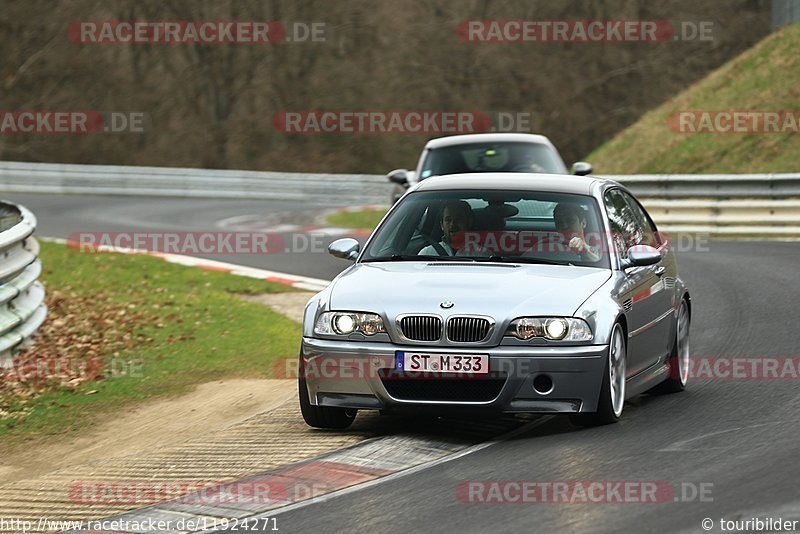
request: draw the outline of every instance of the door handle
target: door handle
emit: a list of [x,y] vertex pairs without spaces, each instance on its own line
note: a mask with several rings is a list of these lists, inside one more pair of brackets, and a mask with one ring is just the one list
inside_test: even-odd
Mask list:
[[657,276],[661,276],[665,273],[666,269],[664,266],[658,266],[654,271],[654,272]]

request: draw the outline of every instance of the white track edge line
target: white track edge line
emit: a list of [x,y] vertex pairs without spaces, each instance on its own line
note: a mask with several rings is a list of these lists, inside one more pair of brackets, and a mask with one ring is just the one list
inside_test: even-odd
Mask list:
[[[491,439],[491,440],[473,445],[455,453],[384,476],[365,482],[351,486],[314,498],[308,499],[279,508],[275,509],[273,513],[269,512],[260,512],[254,515],[241,518],[241,520],[266,517],[271,518],[315,504],[326,502],[348,494],[368,489],[374,486],[395,480],[460,458],[490,447],[507,440],[517,435],[533,429],[549,421],[556,416],[547,415],[511,431]],[[212,529],[200,531],[196,534],[209,534],[222,531]]]

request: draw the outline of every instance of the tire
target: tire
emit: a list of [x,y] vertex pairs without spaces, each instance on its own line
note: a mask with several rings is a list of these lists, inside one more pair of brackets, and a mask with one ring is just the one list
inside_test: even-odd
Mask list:
[[312,405],[310,402],[305,378],[298,378],[299,399],[302,416],[307,424],[312,427],[326,429],[345,429],[351,426],[355,418],[357,413],[356,409],[319,406]]
[[689,335],[690,319],[687,301],[683,298],[678,313],[676,325],[676,335],[670,355],[667,361],[669,370],[668,377],[661,383],[651,390],[653,393],[673,393],[684,391],[688,382],[689,366]]
[[616,423],[620,418],[624,408],[625,396],[626,346],[624,334],[621,324],[617,323],[612,330],[609,342],[609,349],[604,370],[600,394],[598,400],[597,412],[591,413],[579,413],[570,415],[571,422],[578,426],[596,426]]

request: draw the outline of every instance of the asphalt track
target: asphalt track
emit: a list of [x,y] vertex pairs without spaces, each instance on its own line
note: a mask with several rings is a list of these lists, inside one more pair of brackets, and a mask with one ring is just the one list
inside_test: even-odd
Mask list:
[[[60,238],[67,238],[78,232],[172,232],[255,231],[287,224],[310,225],[309,213],[342,207],[337,205],[276,201],[220,200],[149,197],[26,194],[22,193],[0,193],[0,198],[24,205],[34,212],[38,220],[37,235]],[[196,255],[200,257],[226,262],[316,278],[330,279],[347,266],[347,262],[330,256],[325,252],[325,246],[336,237],[319,236],[313,243],[309,234],[295,231],[280,231],[284,246],[275,254],[234,254]],[[233,227],[220,225],[231,218],[254,215],[259,222]]]
[[[627,404],[620,424],[582,430],[557,417],[526,433],[446,463],[277,515],[277,525],[281,532],[513,532],[705,532],[700,523],[705,517],[713,520],[712,532],[720,532],[720,519],[800,519],[800,416],[800,379],[713,379],[694,380],[685,393],[660,396],[644,395]],[[797,333],[799,243],[711,242],[704,249],[683,251],[678,256],[681,275],[690,286],[693,299],[691,350],[693,357],[796,357],[800,351]],[[70,197],[7,194],[3,197],[23,203],[39,216],[41,236],[65,237],[74,231],[115,231],[141,229],[200,230],[212,228],[217,220],[239,214],[279,212],[287,215],[325,207],[286,203],[97,197]],[[475,480],[536,481],[663,481],[677,488],[678,502],[607,504],[487,504],[462,502],[455,493],[460,484]],[[229,261],[275,270],[323,278],[332,278],[346,263],[317,252],[225,258]],[[705,500],[680,498],[681,484],[711,488]]]

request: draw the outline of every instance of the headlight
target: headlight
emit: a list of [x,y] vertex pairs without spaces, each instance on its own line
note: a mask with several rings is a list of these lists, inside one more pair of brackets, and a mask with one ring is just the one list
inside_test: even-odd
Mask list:
[[354,332],[359,332],[367,336],[374,335],[385,331],[384,325],[380,316],[373,313],[351,312],[324,312],[318,319],[314,328],[314,333],[321,335],[347,335]]
[[563,339],[568,331],[568,325],[565,319],[548,319],[545,324],[545,334],[547,338],[557,340]]
[[513,320],[505,334],[523,340],[528,340],[537,337],[541,337],[550,340],[573,341],[591,341],[593,337],[590,327],[583,319],[575,318],[551,318],[524,317]]
[[537,318],[522,318],[515,321],[511,324],[517,323],[511,334],[520,339],[527,340],[535,337],[539,337],[543,336],[543,328],[542,321]]
[[333,316],[332,322],[333,330],[339,334],[349,334],[355,331],[357,326],[357,318],[355,315],[345,314],[341,314]]

